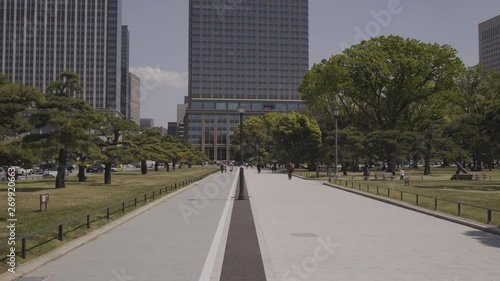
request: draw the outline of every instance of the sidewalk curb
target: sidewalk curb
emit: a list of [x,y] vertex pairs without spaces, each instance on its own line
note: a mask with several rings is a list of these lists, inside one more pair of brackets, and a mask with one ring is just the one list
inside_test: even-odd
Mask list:
[[492,234],[500,236],[500,228],[489,225],[479,223],[454,216],[431,210],[420,207],[404,202],[402,202],[387,198],[352,189],[326,182],[325,181],[324,185],[355,194],[386,203],[396,206],[428,215],[441,219],[466,226],[486,232]]
[[102,235],[138,216],[153,208],[167,200],[197,185],[201,181],[216,175],[218,173],[213,173],[202,179],[189,185],[164,196],[157,200],[128,213],[118,219],[107,224],[83,236],[69,242],[47,253],[17,267],[16,268],[16,273],[6,272],[0,275],[0,281],[15,281],[34,271],[44,265],[60,258],[74,250],[96,239]]

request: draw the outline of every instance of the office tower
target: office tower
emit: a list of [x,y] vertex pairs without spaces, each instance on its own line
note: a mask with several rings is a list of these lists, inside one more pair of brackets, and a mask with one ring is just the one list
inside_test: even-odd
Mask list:
[[121,105],[120,110],[122,115],[127,119],[131,119],[130,114],[130,103],[131,101],[129,85],[130,84],[129,77],[129,50],[130,41],[129,37],[130,37],[128,26],[124,25],[122,26],[121,57]]
[[82,0],[76,1],[46,0],[20,1],[2,0],[0,4],[0,39],[0,71],[12,82],[35,86],[44,92],[48,85],[59,78],[59,74],[64,71],[70,71],[78,73],[83,91],[77,93],[76,97],[83,99],[96,108],[120,116],[121,82],[121,0]]
[[140,123],[140,112],[141,90],[141,83],[140,78],[136,75],[132,73],[128,73],[128,81],[129,85],[128,85],[130,100],[130,115],[128,119],[134,121],[139,127]]
[[140,121],[140,130],[143,131],[145,130],[154,128],[154,119],[148,118],[141,118]]
[[298,87],[309,66],[308,49],[308,0],[287,1],[283,0],[270,1],[266,0],[240,0],[236,1],[190,0],[189,39],[189,77],[188,106],[186,117],[185,128],[188,140],[193,144],[198,146],[213,160],[233,160],[237,157],[231,150],[230,138],[239,122],[238,107],[246,107],[245,117],[272,112],[283,112],[299,109],[303,106],[299,96]]
[[178,133],[178,123],[176,122],[168,122],[167,130],[167,134],[174,137],[177,137]]
[[493,69],[500,70],[500,15],[479,24],[479,53],[480,63],[482,63],[486,69]]

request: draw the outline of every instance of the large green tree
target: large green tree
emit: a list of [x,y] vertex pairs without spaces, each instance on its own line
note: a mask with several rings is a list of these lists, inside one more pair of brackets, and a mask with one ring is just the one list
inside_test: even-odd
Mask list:
[[68,161],[68,154],[77,150],[81,144],[81,140],[85,139],[92,131],[101,119],[94,109],[83,100],[75,98],[75,93],[83,90],[79,84],[79,78],[78,74],[71,72],[62,72],[59,80],[52,83],[47,87],[45,97],[36,104],[36,110],[33,111],[29,119],[35,128],[39,129],[40,134],[32,134],[25,137],[25,141],[32,144],[39,144],[43,142],[51,147],[50,148],[57,152],[56,157],[58,168],[55,185],[56,188],[62,188],[66,187],[65,180],[65,174]]
[[43,97],[42,93],[35,88],[22,85],[15,84],[8,82],[4,76],[0,75],[0,132],[1,136],[0,145],[0,165],[15,165],[26,166],[33,163],[35,158],[32,152],[24,147],[21,141],[23,135],[33,128],[24,115],[29,113],[35,103],[39,102]]
[[[462,72],[464,67],[462,62],[456,55],[456,50],[447,45],[429,44],[413,39],[407,39],[397,36],[382,36],[368,40],[345,50],[342,54],[337,55],[314,66],[306,75],[300,87],[302,97],[307,104],[315,109],[326,120],[332,120],[332,108],[339,108],[344,119],[343,126],[354,126],[366,134],[376,131],[402,132],[421,129],[410,125],[434,118],[440,118],[442,114],[437,114],[433,111],[425,114],[416,114],[422,105],[431,104],[435,100],[443,100],[442,95],[448,94],[455,85],[455,80]],[[387,151],[383,154],[379,151],[380,160],[388,163],[389,170],[395,169],[397,153]],[[377,148],[385,142],[384,148],[390,146],[392,141],[391,134],[376,134]],[[432,110],[443,111],[440,106]],[[443,106],[445,103],[435,103]]]
[[[457,80],[457,90],[454,94],[448,101],[454,109],[453,115],[454,117],[445,131],[446,136],[450,138],[464,150],[468,152],[473,162],[473,166],[478,169],[483,169],[483,162],[488,162],[492,166],[498,140],[491,131],[484,128],[483,124],[488,124],[489,120],[495,120],[494,111],[490,110],[500,103],[500,72],[495,70],[485,70],[481,64],[468,68]],[[459,157],[454,157],[456,161]]]
[[104,172],[104,184],[111,184],[111,168],[113,164],[125,163],[129,163],[140,159],[139,147],[133,142],[132,138],[139,133],[139,128],[136,123],[130,120],[124,120],[118,117],[106,114],[104,121],[99,128],[96,133],[99,137],[98,146],[100,147],[102,156],[100,162],[105,165]]
[[[282,163],[285,163],[290,161],[298,165],[302,163],[306,163],[311,167],[315,167],[319,158],[321,139],[321,132],[316,121],[307,117],[306,115],[298,112],[290,112],[286,113],[270,113],[263,116],[251,117],[244,120],[244,132],[243,145],[239,139],[239,126],[235,129],[234,142],[249,148],[255,147],[258,143],[270,149],[269,142],[272,139],[272,149],[268,155]],[[258,133],[258,128],[263,128],[264,125],[268,129]],[[247,133],[247,125],[250,131]],[[268,133],[268,137],[263,135]],[[256,120],[261,119],[262,121]]]

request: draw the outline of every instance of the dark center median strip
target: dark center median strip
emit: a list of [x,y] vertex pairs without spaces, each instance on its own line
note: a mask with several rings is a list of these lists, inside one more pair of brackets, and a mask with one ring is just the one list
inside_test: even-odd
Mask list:
[[[233,207],[226,247],[223,263],[220,281],[237,281],[241,280],[250,281],[265,281],[266,279],[264,267],[261,254],[250,202],[250,200],[235,200]],[[236,190],[235,198],[238,198],[239,190]]]

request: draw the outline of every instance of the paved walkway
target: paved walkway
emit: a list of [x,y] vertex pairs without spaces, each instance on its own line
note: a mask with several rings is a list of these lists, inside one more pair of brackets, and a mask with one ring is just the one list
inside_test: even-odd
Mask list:
[[[245,169],[245,176],[267,281],[297,281],[302,280],[327,281],[389,281],[393,280],[418,281],[498,281],[500,274],[500,237],[426,215],[325,186],[321,182],[307,181],[297,178],[290,180],[283,174],[274,174],[264,170],[260,175],[254,170]],[[45,281],[118,281],[179,280],[212,281],[219,280],[223,261],[236,184],[234,174],[217,175],[198,184],[59,259],[29,274],[25,280],[36,281],[33,277],[48,277]]]
[[29,274],[20,280],[35,281],[164,281],[210,280],[214,267],[220,267],[222,260],[217,255],[230,212],[236,187],[236,172],[223,174],[217,174],[201,182],[127,222],[83,246]]
[[251,172],[246,176],[255,219],[260,227],[260,240],[266,268],[269,273],[267,281],[279,280],[350,281],[395,281],[475,281],[500,280],[500,237],[426,215],[387,204],[326,186],[314,181],[306,181],[296,178],[288,180],[286,175],[278,175],[264,172],[259,175]]

